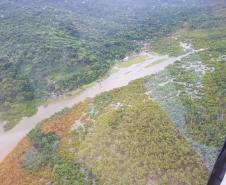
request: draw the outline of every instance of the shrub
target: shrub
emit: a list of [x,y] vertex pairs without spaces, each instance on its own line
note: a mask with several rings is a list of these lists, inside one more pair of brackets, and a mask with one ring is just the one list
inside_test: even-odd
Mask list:
[[29,170],[36,170],[40,168],[42,166],[44,166],[48,164],[52,164],[58,160],[58,156],[56,154],[58,148],[59,140],[58,136],[53,133],[49,133],[45,134],[38,128],[34,128],[28,135],[32,143],[32,147],[23,154],[21,158],[21,162],[23,167]]

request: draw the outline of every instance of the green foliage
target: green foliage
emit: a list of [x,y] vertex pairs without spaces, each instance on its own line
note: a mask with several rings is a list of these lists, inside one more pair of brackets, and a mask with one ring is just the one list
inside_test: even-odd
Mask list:
[[193,44],[196,49],[201,48],[207,48],[209,49],[199,54],[203,63],[204,63],[209,67],[215,69],[210,73],[206,73],[202,81],[203,85],[201,89],[201,98],[184,102],[188,110],[186,117],[187,125],[188,129],[195,139],[201,143],[211,146],[221,147],[223,143],[225,138],[226,128],[226,110],[225,106],[226,102],[225,96],[226,98],[226,65],[224,57],[226,51],[225,47],[226,41],[225,32],[226,34],[225,19],[225,8],[222,6],[218,7],[215,7],[212,9],[211,14],[204,14],[204,18],[197,19],[189,22],[191,26],[188,31],[183,33],[183,37]]
[[20,161],[21,159],[21,163],[22,167],[28,170],[33,171],[37,170],[42,166],[43,162],[43,160],[39,153],[35,147],[33,147],[28,150],[22,155]]
[[56,181],[55,185],[93,185],[93,184],[96,180],[89,171],[89,170],[82,166],[82,165],[75,163],[72,161],[64,161],[64,162],[54,166],[54,173]]
[[201,99],[195,101],[190,105],[189,112],[187,116],[188,127],[190,131],[197,140],[208,145],[213,146],[221,146],[225,138],[226,128],[226,123],[225,125],[226,118],[225,116],[226,112],[225,107],[226,101],[225,96],[226,98],[226,85],[225,81],[226,77],[226,67],[225,63],[216,63],[214,72],[206,75],[203,80],[204,86],[202,90],[202,95]]
[[171,56],[178,56],[184,53],[183,52],[183,51],[181,47],[180,46],[179,40],[175,39],[177,38],[171,37],[166,37],[168,38],[163,38],[161,39],[157,42],[153,43],[153,50],[158,53]]
[[[21,159],[24,168],[29,170],[40,169],[40,167],[48,165],[52,170],[53,174],[52,184],[61,185],[107,184],[130,185],[145,184],[152,182],[159,185],[168,184],[189,184],[200,185],[205,184],[208,175],[206,169],[195,152],[162,111],[157,104],[150,100],[145,93],[144,84],[146,80],[142,79],[131,83],[128,86],[104,93],[91,100],[82,119],[82,125],[83,129],[75,129],[82,135],[82,139],[72,130],[65,130],[65,136],[58,138],[55,134],[51,133],[44,134],[40,129],[33,130],[28,136],[32,142],[32,147],[24,153]],[[52,148],[57,141],[60,142],[60,148],[56,150]],[[59,152],[66,147],[65,152]],[[45,157],[47,149],[49,156]],[[70,143],[70,146],[64,146]],[[69,119],[61,119],[66,121]],[[91,120],[92,124],[88,124]],[[60,116],[63,118],[64,114]]]
[[192,101],[201,99],[202,95],[200,91],[202,87],[202,82],[204,75],[212,71],[212,68],[206,67],[208,66],[202,63],[198,53],[194,53],[189,55],[181,60],[176,62],[172,65],[168,67],[163,71],[155,75],[148,79],[145,85],[148,93],[155,101],[167,115],[170,119],[176,126],[180,132],[192,146],[194,150],[198,153],[206,167],[211,171],[215,161],[218,153],[218,148],[210,147],[203,144],[199,142],[199,140],[191,135],[189,129],[187,128],[188,118],[192,113],[195,119],[199,119],[199,115],[198,111],[193,108],[194,105]]
[[[189,56],[171,66],[164,72],[156,77],[155,80],[150,79],[149,89],[156,100],[161,100],[161,106],[170,111],[173,119],[179,127],[185,122],[187,122],[185,134],[191,134],[195,142],[197,141],[199,144],[211,147],[221,147],[225,139],[226,127],[226,110],[225,105],[226,79],[225,74],[226,60],[225,56],[226,50],[225,46],[226,42],[226,21],[225,6],[219,5],[214,5],[209,10],[201,14],[189,17],[188,21],[184,26],[182,30],[180,30],[171,37],[166,39],[161,39],[155,43],[154,48],[160,52],[164,53],[177,51],[174,45],[176,40],[173,38],[178,38],[177,42],[183,41],[192,44],[193,49],[205,49],[202,51]],[[182,105],[184,118],[179,119],[177,114],[181,111],[177,108],[173,113],[174,106],[169,103],[172,97],[177,99]],[[158,85],[165,81],[168,84],[158,87]],[[151,85],[151,81],[156,81],[156,83]]]
[[[93,172],[98,177],[100,184],[113,185],[111,184],[125,185],[146,184],[150,182],[157,184],[188,184],[205,184],[207,176],[206,170],[199,160],[197,155],[193,151],[191,147],[170,122],[164,113],[159,109],[158,105],[148,99],[144,92],[143,79],[130,84],[126,87],[115,90],[98,97],[92,102],[91,107],[97,108],[98,112],[95,118],[95,123],[88,132],[83,140],[79,141],[79,145],[74,146],[78,149],[78,158],[82,160]],[[98,109],[100,101],[103,103],[102,110]]]
[[32,143],[32,147],[25,152],[21,157],[21,163],[22,167],[34,173],[42,167],[49,165],[48,166],[53,169],[54,179],[54,185],[91,185],[97,181],[90,171],[81,164],[75,161],[67,159],[59,155],[58,150],[60,140],[58,136],[53,133],[49,133],[45,134],[38,128],[34,128],[28,135]]
[[28,136],[31,141],[33,146],[38,150],[39,150],[45,154],[47,153],[47,150],[51,156],[56,150],[58,143],[58,137],[53,133],[49,133],[45,134],[38,128],[34,129],[28,134]]
[[[191,14],[195,14],[202,10],[199,5],[191,7],[187,6],[187,2],[176,0],[165,5],[155,1],[147,2],[145,1],[139,2],[128,0],[122,1],[107,1],[99,0],[96,2],[89,0],[84,4],[80,1],[36,1],[20,1],[12,0],[11,2],[4,0],[0,2],[0,38],[1,42],[0,51],[0,107],[1,111],[0,118],[6,121],[6,128],[8,129],[14,126],[21,117],[30,115],[35,112],[38,105],[49,97],[61,95],[63,93],[76,89],[82,85],[89,83],[104,75],[108,70],[115,60],[122,59],[129,53],[140,48],[142,43],[162,37],[172,31]],[[17,108],[36,101],[30,112],[25,111],[25,108]]]
[[36,170],[40,168],[42,166],[44,166],[48,164],[50,165],[54,164],[55,160],[57,160],[57,158],[55,155],[57,151],[59,142],[59,138],[53,133],[44,134],[39,128],[36,128],[31,131],[28,135],[32,143],[32,148],[31,148],[24,153],[21,158],[21,162],[23,167],[30,170]]
[[41,103],[43,103],[43,101],[38,99],[30,101],[25,101],[21,103],[11,103],[5,102],[4,104],[0,106],[2,110],[2,112],[0,112],[0,117],[7,122],[6,123],[4,126],[4,130],[8,130],[12,128],[19,122],[22,117],[26,116],[28,117],[33,115],[37,110],[37,106]]

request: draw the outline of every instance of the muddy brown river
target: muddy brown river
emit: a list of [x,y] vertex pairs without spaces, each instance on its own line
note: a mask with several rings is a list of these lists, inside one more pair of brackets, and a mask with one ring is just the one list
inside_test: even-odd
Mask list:
[[69,108],[82,101],[88,98],[92,98],[99,94],[103,92],[109,91],[113,89],[128,85],[129,82],[149,75],[155,74],[165,69],[168,65],[172,64],[176,61],[181,59],[192,53],[197,51],[192,51],[184,55],[177,57],[172,57],[156,55],[149,55],[145,61],[129,66],[130,67],[119,68],[118,71],[110,75],[104,79],[93,85],[76,95],[63,100],[57,100],[48,104],[48,105],[38,107],[38,111],[32,117],[28,117],[24,118],[12,129],[6,132],[3,131],[0,126],[0,163],[17,145],[37,124],[43,120],[48,118],[65,108]]

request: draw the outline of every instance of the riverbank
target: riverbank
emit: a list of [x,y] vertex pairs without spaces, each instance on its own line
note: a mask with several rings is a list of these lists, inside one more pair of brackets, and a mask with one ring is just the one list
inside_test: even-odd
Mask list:
[[[103,80],[99,81],[76,95],[64,99],[60,99],[54,102],[49,103],[49,104],[38,107],[38,110],[36,114],[28,118],[24,118],[12,129],[6,132],[0,134],[0,161],[2,161],[13,149],[20,141],[24,137],[39,123],[43,120],[48,118],[52,116],[56,113],[66,108],[70,108],[76,104],[85,100],[88,98],[92,98],[101,93],[104,92],[128,85],[128,83],[134,80],[147,76],[158,73],[163,70],[169,65],[197,51],[191,51],[178,57],[172,57],[157,55],[149,55],[147,59],[142,62],[125,67],[119,68],[116,72],[111,74]],[[150,65],[154,63],[156,65]]]

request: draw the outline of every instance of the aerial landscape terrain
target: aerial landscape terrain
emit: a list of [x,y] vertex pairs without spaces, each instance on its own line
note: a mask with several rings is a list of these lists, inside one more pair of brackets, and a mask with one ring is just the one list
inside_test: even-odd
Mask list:
[[63,0],[0,0],[0,185],[206,185],[217,157],[226,137],[226,2],[218,0]]

